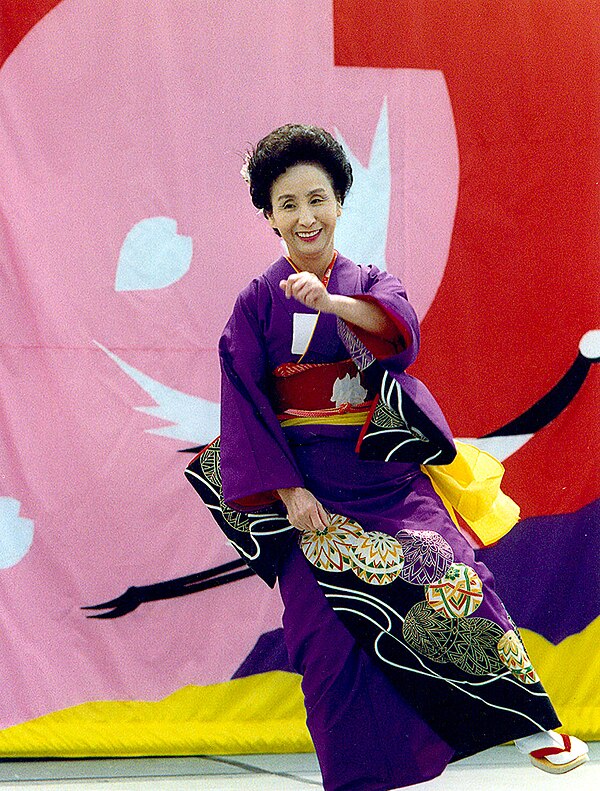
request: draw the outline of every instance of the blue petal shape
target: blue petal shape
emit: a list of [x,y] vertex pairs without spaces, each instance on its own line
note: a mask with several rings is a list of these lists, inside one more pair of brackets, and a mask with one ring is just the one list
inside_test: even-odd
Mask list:
[[6,497],[0,497],[0,569],[5,569],[16,565],[28,552],[32,543],[34,531],[34,524],[32,520],[19,517],[20,502],[14,498]]
[[178,235],[176,220],[166,217],[152,217],[138,222],[128,233],[121,248],[116,275],[115,291],[151,290],[163,288],[177,282],[189,269],[192,256],[192,238]]

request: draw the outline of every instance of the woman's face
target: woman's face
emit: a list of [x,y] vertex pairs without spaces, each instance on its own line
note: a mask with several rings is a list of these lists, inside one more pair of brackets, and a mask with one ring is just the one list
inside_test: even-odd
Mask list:
[[335,195],[330,177],[319,164],[300,163],[291,167],[274,181],[271,190],[272,211],[266,215],[271,226],[279,231],[287,245],[290,258],[298,268],[322,274],[330,263],[334,250],[334,233],[337,220],[341,213],[341,206]]

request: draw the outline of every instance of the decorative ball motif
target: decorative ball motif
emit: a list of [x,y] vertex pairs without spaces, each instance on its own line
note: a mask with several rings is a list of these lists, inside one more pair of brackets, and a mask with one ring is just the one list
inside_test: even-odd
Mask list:
[[496,673],[503,668],[498,655],[497,644],[504,631],[499,625],[488,619],[477,617],[463,619],[453,619],[448,622],[457,624],[456,638],[446,653],[447,659],[466,673],[479,676]]
[[331,515],[329,527],[323,530],[303,530],[300,535],[300,546],[302,551],[311,564],[320,569],[335,572],[343,572],[351,568],[353,564],[350,554],[350,550],[358,540],[365,535],[364,530],[356,522],[340,515]]
[[401,576],[404,581],[416,585],[427,585],[440,579],[454,560],[453,550],[446,540],[435,531],[425,530],[421,531],[413,530],[401,530],[396,534],[396,538],[401,544],[404,557],[404,564]]
[[503,635],[498,642],[497,647],[499,657],[501,661],[511,672],[518,680],[525,684],[533,684],[539,682],[539,678],[529,658],[522,642],[514,630],[510,630]]
[[426,602],[422,601],[412,606],[405,618],[403,626],[403,637],[408,645],[431,660],[442,663],[448,661],[448,653],[456,638],[458,622],[450,620],[438,614],[429,607]]
[[371,531],[363,534],[352,547],[350,551],[353,572],[361,579],[367,583],[380,585],[389,584],[400,575],[403,567],[404,560],[400,543],[393,537],[383,532]]
[[476,617],[465,619],[451,619],[434,611],[424,600],[416,604],[409,610],[403,625],[403,637],[407,644],[429,659],[439,663],[450,662],[464,672],[473,675],[480,676],[496,673],[504,667],[498,655],[498,643],[504,632],[501,626],[490,620]]
[[444,575],[437,581],[427,586],[425,595],[427,603],[437,612],[449,618],[462,618],[472,614],[480,605],[483,600],[482,582],[474,569],[462,563],[452,563]]
[[351,331],[346,323],[339,317],[337,319],[337,329],[338,335],[346,347],[359,371],[365,370],[368,366],[372,364],[375,359],[373,355],[355,335]]

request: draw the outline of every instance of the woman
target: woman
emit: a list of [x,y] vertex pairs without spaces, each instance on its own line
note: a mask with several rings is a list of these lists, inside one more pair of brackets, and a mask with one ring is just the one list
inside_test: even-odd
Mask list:
[[284,633],[292,666],[301,674],[308,721],[327,791],[385,791],[437,777],[449,762],[511,739],[541,768],[555,773],[569,770],[587,759],[585,744],[553,732],[559,721],[538,679],[513,624],[494,591],[493,578],[454,523],[421,465],[449,463],[456,454],[445,420],[426,388],[403,371],[416,357],[420,340],[417,318],[399,281],[373,267],[358,266],[334,251],[334,230],[353,176],[344,151],[329,133],[315,127],[287,124],[263,138],[248,159],[246,176],[253,202],[287,246],[287,252],[241,292],[221,339],[222,387],[222,430],[220,444],[214,443],[191,464],[196,485],[230,539],[252,567],[272,585],[277,575],[284,604]]

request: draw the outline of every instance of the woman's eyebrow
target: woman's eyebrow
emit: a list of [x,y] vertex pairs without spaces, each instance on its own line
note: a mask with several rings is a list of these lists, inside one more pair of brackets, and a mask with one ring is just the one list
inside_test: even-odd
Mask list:
[[[325,191],[325,187],[315,187],[314,189],[310,190],[306,194],[307,199],[312,195],[316,195],[319,191],[322,195]],[[278,201],[282,201],[290,199],[295,199],[296,195],[292,193],[286,193],[283,195],[278,195],[277,198]]]
[[[287,193],[277,196],[277,202],[280,203],[285,201],[289,199],[296,199],[296,194]],[[323,187],[318,187],[313,189],[306,193],[306,197],[309,197],[315,194],[324,194],[327,190]]]

